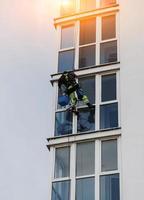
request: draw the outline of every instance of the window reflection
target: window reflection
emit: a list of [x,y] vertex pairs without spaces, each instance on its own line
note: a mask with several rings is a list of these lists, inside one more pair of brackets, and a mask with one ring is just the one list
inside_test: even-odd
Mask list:
[[77,121],[77,131],[79,132],[83,132],[93,130],[95,129],[95,109],[91,110],[90,109],[86,107],[87,108],[82,108],[77,111],[79,111],[79,115]]
[[61,135],[71,134],[72,132],[72,113],[68,111],[64,111],[62,112],[58,112],[56,113],[55,126],[55,134],[56,136]]
[[58,68],[58,72],[61,72],[69,70],[73,70],[74,66],[74,52],[76,51],[72,50],[67,50],[69,51],[64,51],[59,53],[59,57]]
[[76,200],[94,200],[95,198],[95,185],[94,178],[87,178],[83,179],[78,179],[76,182]]
[[100,200],[118,200],[120,199],[119,184],[119,174],[113,174],[115,175],[111,175],[101,176],[100,179]]
[[52,200],[70,200],[70,182],[68,181],[65,181],[61,182],[57,182],[53,183],[52,188]]
[[109,42],[101,43],[100,48],[100,63],[102,64],[106,63],[115,62],[117,61],[117,41],[113,41]]
[[114,103],[110,104],[102,105],[100,107],[100,127],[101,129],[110,128],[118,127],[118,103]]

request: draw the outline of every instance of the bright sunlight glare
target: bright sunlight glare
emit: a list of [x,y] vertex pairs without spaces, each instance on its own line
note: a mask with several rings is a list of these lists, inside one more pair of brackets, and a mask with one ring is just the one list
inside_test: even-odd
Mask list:
[[71,0],[61,0],[61,5],[65,6],[69,5],[70,1]]

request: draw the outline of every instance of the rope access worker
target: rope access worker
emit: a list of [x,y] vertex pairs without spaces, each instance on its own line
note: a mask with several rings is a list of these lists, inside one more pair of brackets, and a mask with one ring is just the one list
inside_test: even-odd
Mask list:
[[72,108],[71,106],[71,111],[76,113],[77,112],[76,109],[76,105],[78,100],[82,101],[91,109],[95,107],[91,104],[90,103],[88,98],[84,93],[82,89],[78,83],[76,81],[77,76],[76,75],[74,72],[70,72],[64,71],[60,78],[59,78],[58,82],[58,86],[63,94],[68,95],[70,99],[71,104]]

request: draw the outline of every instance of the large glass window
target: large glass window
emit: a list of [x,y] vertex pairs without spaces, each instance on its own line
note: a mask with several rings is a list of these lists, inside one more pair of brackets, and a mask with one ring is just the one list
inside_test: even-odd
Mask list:
[[102,40],[104,40],[111,39],[116,37],[116,19],[115,15],[109,15],[111,16],[106,16],[102,17]]
[[75,43],[74,38],[74,26],[73,25],[70,25],[62,27],[61,34],[61,49],[66,48],[74,47],[74,41]]
[[103,102],[106,101],[115,100],[116,98],[116,74],[111,74],[107,75],[103,75],[102,78],[102,95],[101,97]]
[[92,10],[96,8],[96,0],[80,0],[80,10],[83,11]]
[[59,182],[54,182],[52,185],[52,200],[70,200],[70,181],[63,181]]
[[101,105],[100,108],[100,127],[101,129],[112,128],[118,127],[118,103],[111,103],[113,104],[109,104]]
[[[53,176],[52,187],[52,196],[51,200],[96,200],[94,199],[103,200],[120,200],[119,168],[118,164],[118,146],[120,138],[116,136],[111,139],[107,140],[105,138],[101,139],[97,138],[90,141],[79,142],[73,143],[73,141],[68,141],[69,146],[65,146],[65,144],[61,144],[61,146],[55,149],[55,168]],[[70,160],[72,161],[70,164]]]
[[64,111],[60,112],[56,112],[55,123],[55,136],[61,135],[65,135],[73,133],[72,132],[72,113],[68,111]]
[[94,174],[95,172],[95,144],[94,142],[90,142],[88,143],[83,143],[77,144],[77,151],[76,156],[77,154],[76,163],[76,175],[79,176]]
[[118,168],[117,163],[117,140],[110,140],[106,141],[102,141],[101,146],[101,170],[104,171],[117,170],[117,166]]
[[109,41],[111,42],[107,42],[101,43],[100,48],[100,63],[102,64],[106,63],[115,62],[117,61],[117,41]]
[[75,50],[66,50],[68,51],[63,51],[59,52],[59,57],[58,68],[58,72],[61,72],[69,70],[73,70],[74,66],[74,59],[75,55],[74,57]]
[[101,7],[113,6],[111,5],[116,4],[116,0],[101,0]]
[[55,178],[68,177],[69,177],[70,173],[70,148],[68,147],[64,147],[62,148],[57,148],[55,154]]
[[94,18],[86,20],[84,20],[80,21],[80,45],[88,44],[90,43],[94,43],[96,40],[96,19]]
[[76,182],[76,200],[95,200],[95,187],[94,178],[85,178],[83,179],[78,179]]
[[79,50],[79,68],[82,68],[90,66],[94,66],[95,64],[95,45],[93,45],[91,46],[81,47]]
[[83,108],[78,109],[79,113],[78,117],[77,118],[77,131],[79,132],[83,132],[95,130],[95,111],[94,107],[93,110],[91,110],[87,107]]
[[120,198],[119,183],[119,174],[115,174],[113,175],[109,175],[101,176],[100,179],[100,200],[119,200]]

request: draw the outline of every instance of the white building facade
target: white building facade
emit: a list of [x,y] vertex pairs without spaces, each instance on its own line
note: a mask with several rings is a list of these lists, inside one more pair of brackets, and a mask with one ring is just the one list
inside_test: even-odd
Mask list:
[[[52,159],[51,162],[51,178],[49,190],[50,200],[133,200],[143,197],[144,175],[143,176],[144,163],[143,159],[144,148],[143,141],[144,137],[142,131],[143,108],[142,104],[144,97],[142,94],[143,76],[143,63],[142,54],[144,47],[144,40],[142,36],[144,33],[144,28],[140,23],[140,19],[144,18],[141,7],[144,3],[142,1],[136,4],[133,0],[128,2],[112,0],[103,0],[99,1],[93,0],[74,0],[66,1],[62,0],[59,9],[59,16],[53,20],[57,32],[58,44],[58,53],[57,72],[51,75],[51,79],[55,92],[53,99],[53,110],[52,117],[54,122],[51,136],[48,140],[48,145]],[[95,113],[93,116],[87,107],[82,103],[78,103],[79,117],[69,112],[66,107],[60,107],[57,102],[59,94],[57,82],[63,71],[74,71],[78,78],[79,83],[95,108]]]

